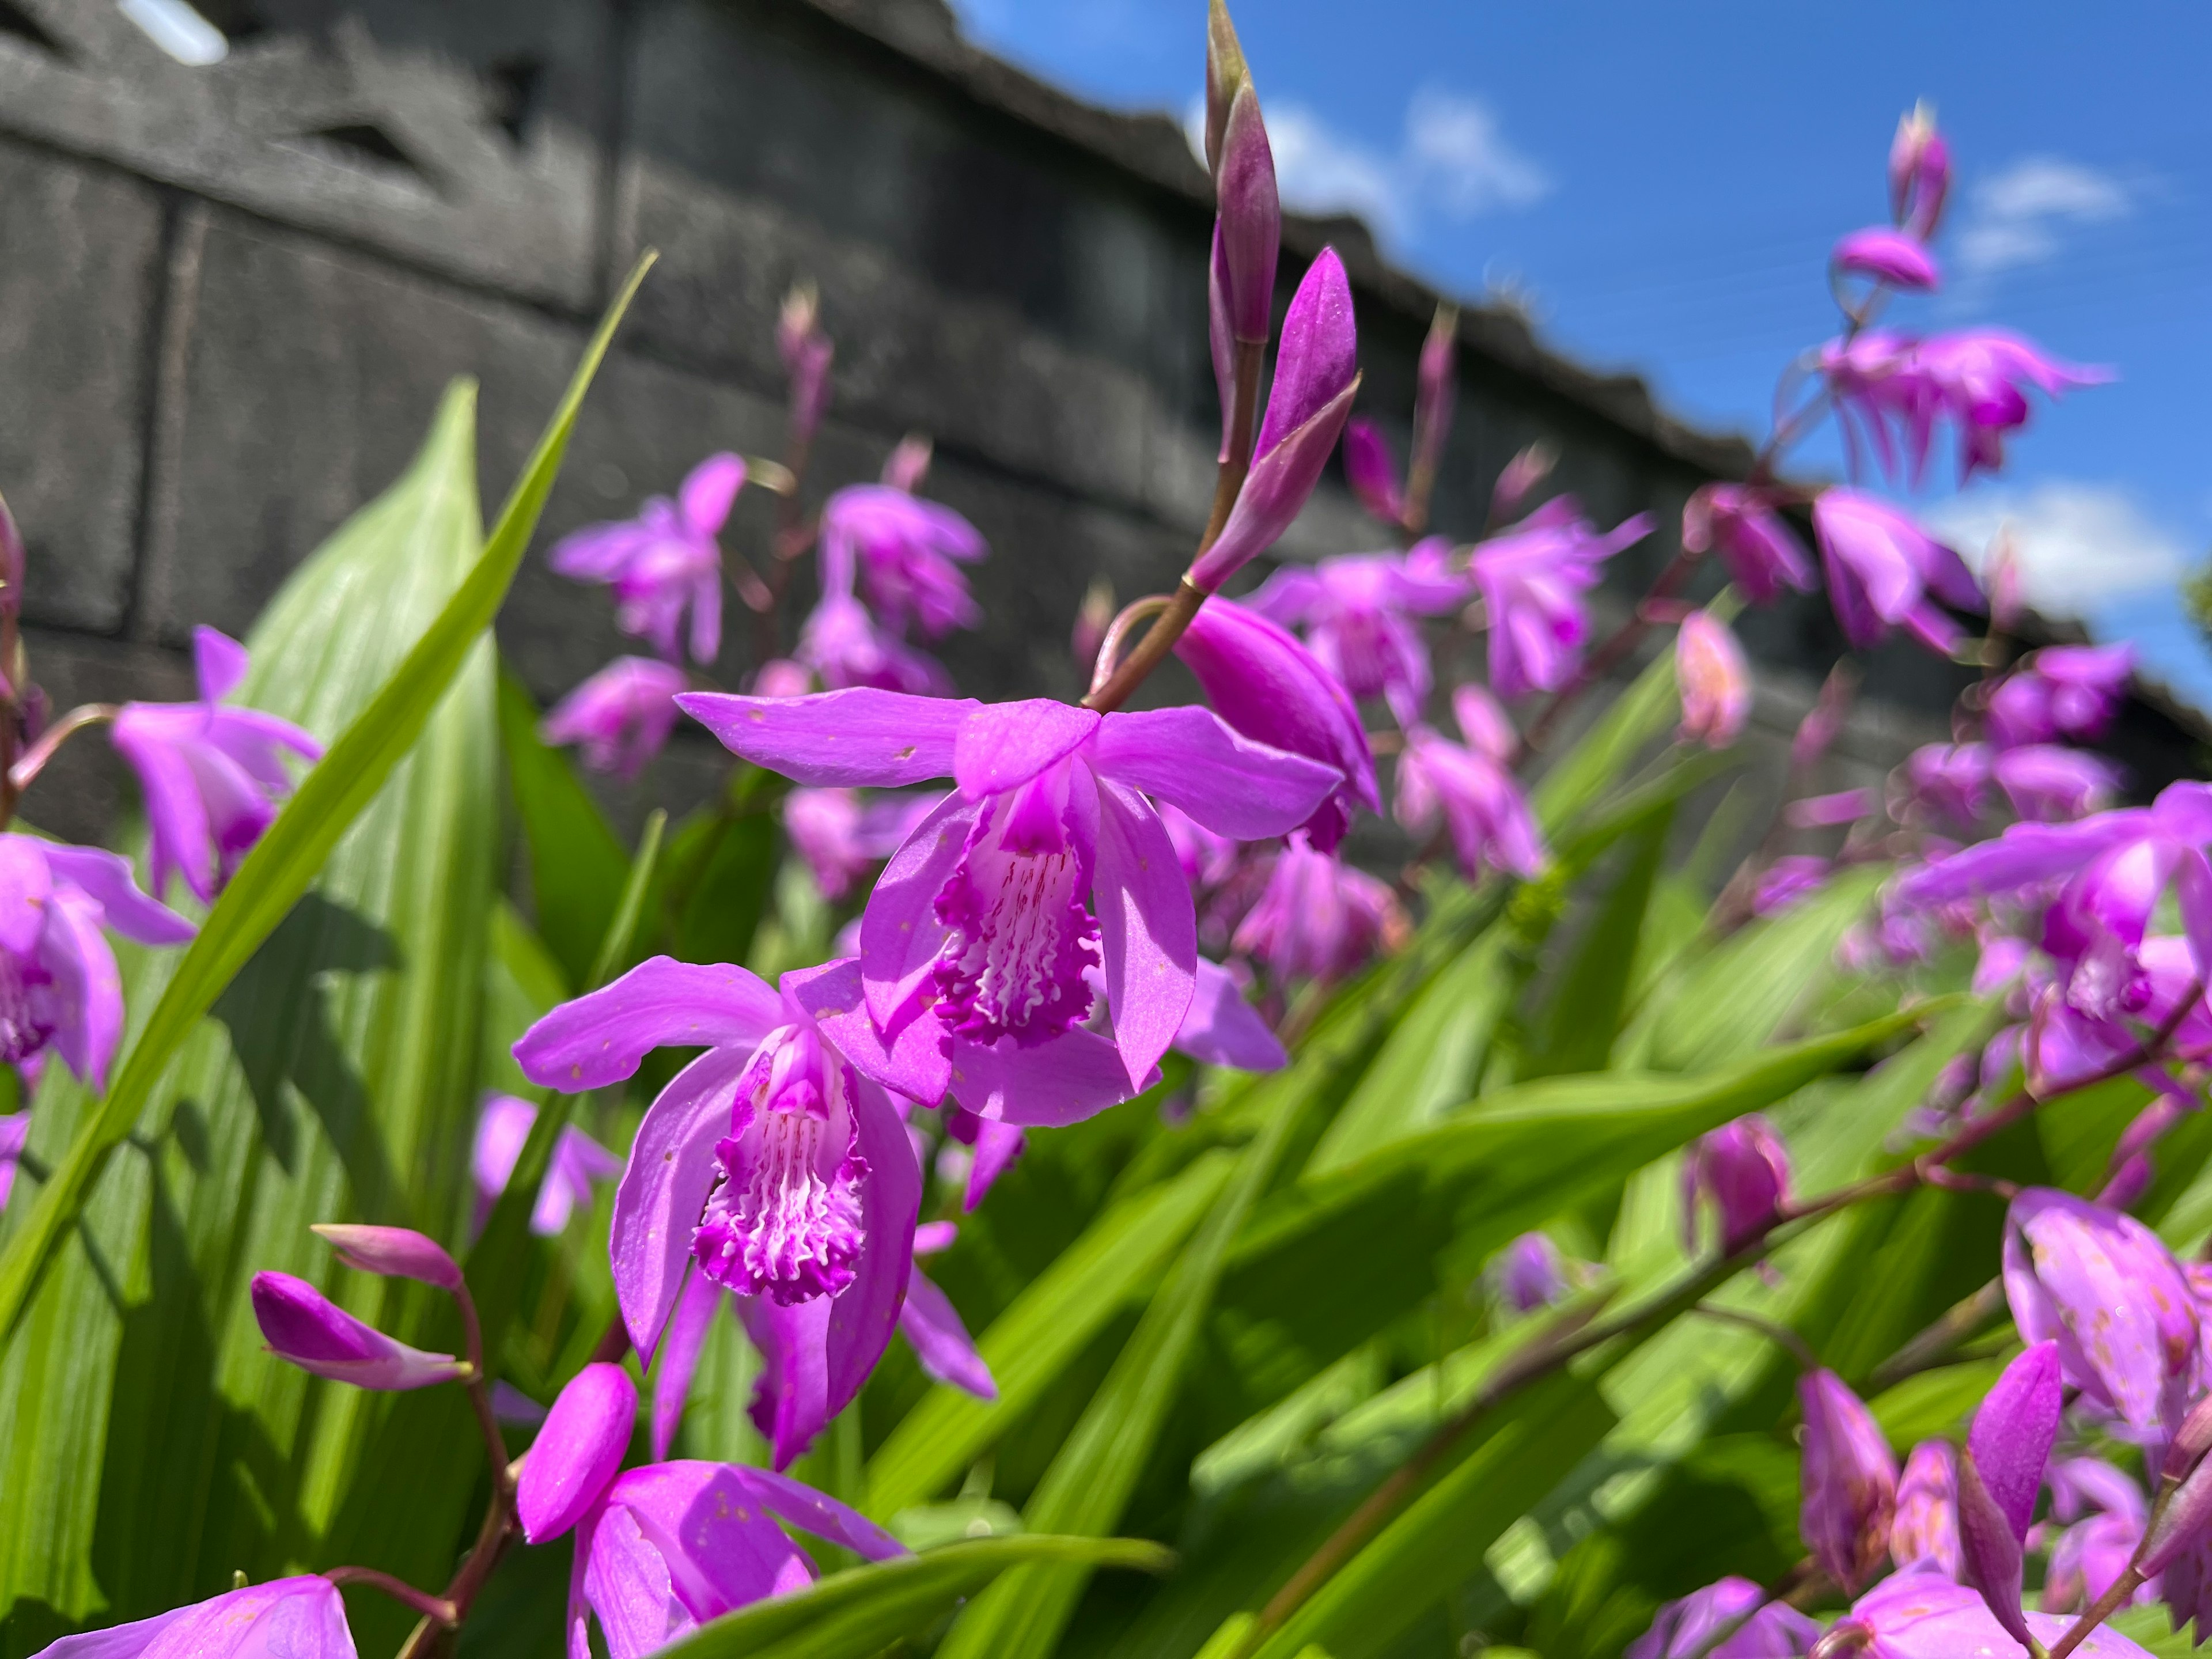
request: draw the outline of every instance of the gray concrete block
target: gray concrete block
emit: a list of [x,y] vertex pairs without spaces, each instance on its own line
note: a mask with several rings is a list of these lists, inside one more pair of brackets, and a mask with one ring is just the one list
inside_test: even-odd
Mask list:
[[26,612],[33,620],[106,632],[120,628],[129,601],[139,512],[149,360],[161,265],[162,207],[155,190],[116,173],[0,142],[0,356],[9,392],[0,402],[0,486],[23,528],[30,551]]

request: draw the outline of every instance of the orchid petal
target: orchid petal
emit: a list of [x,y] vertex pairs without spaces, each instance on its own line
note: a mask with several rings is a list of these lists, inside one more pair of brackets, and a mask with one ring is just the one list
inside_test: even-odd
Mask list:
[[1288,1063],[1287,1052],[1258,1012],[1245,1000],[1237,981],[1220,966],[1202,957],[1196,961],[1194,998],[1172,1046],[1204,1063],[1260,1073],[1276,1071]]
[[[945,933],[934,911],[936,899],[953,874],[974,828],[978,809],[955,793],[939,804],[891,855],[871,893],[860,925],[860,958],[868,1006],[881,1028],[900,1033],[891,1042],[895,1053],[901,1048],[907,1017],[921,997]],[[885,1080],[917,1100],[934,1098]]]
[[740,1481],[764,1507],[811,1534],[850,1550],[871,1560],[884,1560],[911,1553],[906,1546],[849,1507],[805,1484],[770,1471],[748,1467],[731,1466]]
[[942,1290],[917,1270],[910,1277],[907,1301],[901,1316],[901,1327],[924,1371],[937,1380],[988,1402],[998,1399],[996,1384],[957,1312]]
[[972,801],[1020,787],[1071,754],[1100,728],[1101,718],[1097,713],[1045,698],[985,705],[963,723],[954,746],[953,775],[962,794]]
[[763,1361],[750,1412],[757,1428],[769,1441],[773,1465],[781,1470],[805,1450],[829,1422],[826,1339],[833,1298],[819,1297],[787,1307],[760,1296],[738,1296],[733,1304],[749,1337]]
[[1133,1091],[1140,1090],[1182,1026],[1194,996],[1197,926],[1190,893],[1167,832],[1152,806],[1121,787],[1102,779],[1098,791],[1098,836],[1093,900],[1100,932],[1103,972],[1115,1038]]
[[52,1044],[79,1079],[99,1090],[105,1087],[106,1070],[122,1036],[125,1012],[120,979],[112,952],[100,931],[99,908],[81,894],[64,889],[52,895],[38,951],[38,962],[50,976],[62,1006],[70,1012],[58,1025]]
[[195,926],[137,888],[128,860],[100,848],[55,844],[43,847],[43,857],[55,877],[75,884],[100,904],[106,926],[128,937],[149,945],[173,945],[189,941],[196,933]]
[[1006,1038],[988,1048],[963,1042],[954,1045],[950,1093],[976,1115],[1019,1127],[1060,1127],[1085,1121],[1133,1094],[1121,1050],[1110,1041],[1078,1027],[1043,1043],[1024,1048]]
[[690,1257],[692,1233],[717,1177],[715,1144],[730,1133],[735,1087],[752,1056],[746,1050],[713,1048],[681,1071],[649,1107],[640,1124],[615,1200],[609,1238],[611,1264],[625,1325],[641,1357],[648,1359],[678,1298]]
[[763,698],[708,693],[683,693],[675,701],[728,748],[744,759],[805,785],[902,787],[952,775],[956,739],[962,726],[981,706],[970,700],[919,696],[864,686],[788,698]]
[[610,1494],[610,1505],[627,1511],[666,1564],[671,1593],[691,1618],[702,1622],[775,1595],[787,1583],[794,1561],[804,1561],[803,1553],[764,1513],[757,1495],[741,1468],[726,1464],[684,1459],[625,1472]]
[[609,1506],[594,1528],[582,1575],[585,1595],[596,1614],[611,1659],[640,1659],[667,1644],[671,1634],[672,1575],[664,1553],[646,1538],[637,1516],[625,1506]]
[[866,1239],[852,1284],[831,1301],[826,1334],[826,1411],[833,1418],[856,1396],[888,1346],[907,1292],[912,1260],[912,1241],[921,1196],[921,1179],[902,1121],[878,1087],[863,1080],[854,1092],[853,1103],[856,1149],[869,1166],[869,1178],[860,1190]]
[[52,886],[52,872],[40,844],[30,837],[17,835],[0,835],[0,950],[17,957],[29,956],[41,931]]
[[1207,829],[1237,840],[1259,840],[1283,835],[1300,825],[1345,780],[1336,767],[1245,738],[1206,708],[1182,707],[1109,715],[1102,724],[1092,753],[1092,765],[1100,775],[1172,804]]
[[630,1077],[649,1051],[666,1045],[751,1049],[786,1018],[780,999],[758,976],[738,966],[686,964],[663,955],[643,963],[602,988],[562,1005],[532,1025],[513,1047],[516,1061],[532,1083],[571,1093],[585,1092]]
[[933,1106],[943,1098],[951,1068],[939,1024],[927,1011],[902,1018],[888,1042],[870,1013],[858,960],[848,957],[812,969],[786,974],[782,982],[832,1043],[862,1075],[906,1098]]
[[694,529],[711,537],[721,529],[747,477],[747,465],[740,456],[726,452],[710,456],[693,468],[682,483],[678,500],[684,516]]
[[998,1179],[1009,1169],[1026,1148],[1025,1132],[1007,1123],[988,1118],[975,1118],[974,1142],[963,1198],[963,1210],[971,1213],[977,1209]]
[[638,1403],[635,1386],[620,1364],[599,1362],[587,1364],[562,1389],[525,1459],[515,1495],[515,1511],[528,1543],[543,1543],[574,1528],[613,1480],[630,1442]]
[[654,1358],[652,1423],[653,1456],[658,1461],[666,1461],[687,1403],[690,1386],[714,1316],[727,1292],[702,1272],[694,1271],[690,1276]]
[[193,629],[192,641],[198,684],[202,700],[209,703],[219,702],[241,681],[250,666],[247,647],[218,630],[203,624]]
[[2045,1340],[2029,1347],[2007,1366],[1976,1413],[1966,1446],[1981,1480],[2018,1540],[2024,1541],[2059,1422],[2063,1401],[2060,1356],[2057,1341]]

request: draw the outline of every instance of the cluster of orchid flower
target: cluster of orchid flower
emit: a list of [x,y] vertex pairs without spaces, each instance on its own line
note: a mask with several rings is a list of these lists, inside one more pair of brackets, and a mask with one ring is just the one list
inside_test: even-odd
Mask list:
[[[625,1158],[567,1132],[532,1218],[552,1232],[619,1170],[608,1242],[620,1320],[514,1460],[502,1443],[466,1284],[442,1248],[400,1229],[322,1229],[352,1267],[424,1280],[455,1297],[470,1352],[423,1353],[363,1324],[304,1280],[261,1274],[252,1302],[271,1351],[318,1375],[368,1389],[465,1386],[483,1426],[495,1492],[483,1540],[441,1596],[358,1567],[253,1587],[100,1638],[100,1654],[190,1651],[352,1654],[334,1583],[369,1583],[452,1627],[512,1538],[575,1537],[569,1640],[581,1659],[593,1616],[615,1659],[650,1652],[721,1612],[811,1583],[816,1569],[785,1526],[878,1559],[902,1547],[858,1515],[781,1474],[855,1398],[898,1330],[932,1376],[988,1400],[994,1384],[951,1303],[913,1264],[955,1233],[951,1213],[923,1218],[932,1142],[962,1147],[933,1207],[974,1209],[1031,1132],[1077,1122],[1152,1088],[1169,1050],[1250,1071],[1285,1061],[1239,969],[1200,954],[1236,951],[1285,988],[1342,977],[1404,927],[1401,893],[1341,858],[1357,814],[1382,811],[1376,754],[1395,755],[1394,815],[1474,878],[1535,876],[1548,856],[1516,774],[1562,710],[1658,623],[1676,623],[1682,741],[1728,747],[1749,719],[1748,670],[1723,619],[1674,598],[1709,551],[1754,605],[1814,588],[1816,566],[1785,514],[1808,507],[1827,592],[1854,647],[1901,629],[1948,657],[1984,599],[1965,564],[1898,507],[1853,485],[1806,492],[1772,471],[1824,408],[1886,468],[1918,477],[1940,426],[1955,428],[1963,473],[1996,467],[2027,398],[2099,379],[1990,330],[1917,339],[1870,326],[1891,292],[1930,289],[1949,162],[1930,121],[1908,117],[1890,159],[1894,224],[1844,238],[1832,264],[1845,331],[1792,372],[1773,435],[1746,481],[1701,489],[1684,513],[1682,554],[1613,637],[1591,650],[1588,596],[1611,556],[1651,531],[1643,514],[1601,532],[1566,495],[1534,501],[1551,468],[1540,447],[1515,458],[1473,544],[1425,533],[1451,412],[1456,316],[1441,313],[1421,356],[1410,467],[1401,481],[1380,430],[1350,416],[1359,384],[1351,286],[1325,249],[1272,329],[1280,213],[1260,101],[1220,0],[1209,26],[1206,155],[1218,192],[1209,321],[1224,416],[1216,498],[1199,551],[1175,590],[1090,621],[1093,675],[1082,703],[962,700],[917,645],[979,620],[961,568],[985,550],[964,519],[918,497],[927,446],[902,444],[878,483],[839,489],[810,522],[797,503],[833,360],[809,294],[793,295],[778,336],[792,380],[787,463],[714,455],[634,520],[580,531],[553,550],[557,570],[613,588],[619,626],[655,653],[618,659],[563,700],[544,726],[596,767],[634,776],[688,714],[742,760],[792,780],[785,828],[833,902],[866,890],[836,959],[764,981],[742,967],[655,958],[545,1016],[514,1048],[533,1085],[573,1094],[623,1085],[657,1048],[702,1049],[651,1102]],[[2147,809],[2100,811],[2117,778],[2080,750],[2112,717],[2125,654],[2060,647],[1988,683],[1962,715],[1981,732],[1908,763],[1878,834],[1870,798],[1793,802],[1790,825],[1850,829],[1840,861],[1906,851],[1866,960],[1923,954],[1944,928],[1984,933],[1983,988],[2017,983],[2019,1016],[1948,1121],[2134,1064],[2160,1091],[2096,1201],[2035,1189],[2014,1195],[2004,1280],[2027,1349],[1989,1396],[1964,1447],[1916,1447],[1902,1478],[1863,1405],[1825,1370],[1803,1382],[1805,1587],[1863,1596],[1825,1634],[1794,1602],[1733,1578],[1670,1606],[1631,1654],[1648,1659],[1809,1652],[2136,1651],[2058,1613],[2164,1591],[2182,1615],[2211,1593],[2212,1288],[2125,1213],[2156,1138],[2196,1097],[2172,1066],[2212,1054],[2199,980],[2212,947],[2212,788],[2179,785]],[[5,1057],[29,1067],[49,1045],[97,1084],[120,1026],[101,924],[169,941],[189,926],[143,897],[119,859],[8,835],[0,915]],[[148,793],[155,889],[175,870],[205,900],[272,813],[282,746],[313,757],[306,733],[219,702],[244,667],[238,647],[202,630],[200,703],[108,711]],[[1788,1153],[1765,1123],[1747,1118],[1705,1138],[1685,1159],[1686,1216],[1711,1206],[1723,1255],[1754,1251],[1789,1206]],[[708,1328],[726,1310],[763,1359],[751,1409],[778,1473],[670,1457]],[[1241,599],[1220,591],[1292,523],[1341,439],[1351,486],[1401,545],[1275,572]],[[1500,1297],[1522,1310],[1556,1302],[1576,1276],[1548,1237],[1528,1234],[1492,1265]],[[1434,726],[1431,618],[1485,635],[1488,682],[1450,688],[1455,738]],[[475,1171],[485,1203],[511,1178],[535,1108],[497,1096],[480,1121]],[[724,556],[718,537],[749,479],[782,497],[767,573]],[[749,693],[713,688],[726,579],[761,623]],[[1759,856],[1742,875],[1746,914],[1801,898],[1837,861]],[[1188,666],[1211,707],[1123,707],[1170,651]],[[785,656],[775,628],[796,560],[817,548],[821,597]],[[1842,719],[1838,678],[1798,735],[1802,775]],[[627,1352],[648,1382],[651,1462],[623,1470],[640,1406]],[[2099,1455],[2114,1442],[2146,1447],[2153,1494]],[[2046,1547],[2045,1612],[2022,1612],[2023,1558]],[[1969,846],[1944,837],[1984,829],[2000,794],[2021,822]],[[15,763],[9,799],[44,763],[55,735]],[[2168,890],[2179,891],[2181,933],[2151,931]],[[1525,733],[1510,705],[1552,696]]]

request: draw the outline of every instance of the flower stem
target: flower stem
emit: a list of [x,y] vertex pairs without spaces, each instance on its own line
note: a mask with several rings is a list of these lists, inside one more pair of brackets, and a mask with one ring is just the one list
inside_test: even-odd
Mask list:
[[1699,1316],[1735,1325],[1754,1332],[1789,1351],[1806,1371],[1820,1369],[1820,1361],[1802,1335],[1788,1328],[1744,1312],[1700,1302],[1692,1311]]
[[[92,725],[113,720],[120,711],[117,704],[89,703],[73,709],[53,724],[8,769],[6,798],[11,817],[14,799],[26,791],[70,737]],[[12,744],[12,720],[6,722]]]
[[436,1626],[450,1630],[458,1622],[456,1610],[450,1601],[428,1594],[386,1572],[367,1567],[346,1565],[328,1570],[319,1575],[335,1585],[357,1583],[378,1589],[422,1614],[425,1620]]
[[1173,601],[1166,595],[1150,595],[1133,601],[1114,617],[1102,640],[1095,660],[1089,690],[1096,693],[1109,680],[1128,631],[1138,623],[1161,612]]
[[1173,647],[1208,596],[1182,579],[1161,613],[1128,654],[1104,682],[1084,698],[1082,706],[1104,714],[1116,711]]

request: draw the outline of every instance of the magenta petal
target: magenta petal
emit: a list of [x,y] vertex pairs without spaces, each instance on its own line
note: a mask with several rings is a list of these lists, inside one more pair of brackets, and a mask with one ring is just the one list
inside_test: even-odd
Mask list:
[[1102,725],[1093,751],[1093,769],[1103,777],[1171,803],[1207,829],[1237,840],[1259,840],[1285,834],[1304,822],[1345,779],[1336,767],[1245,738],[1207,709],[1186,707],[1109,715]]
[[690,1257],[692,1234],[718,1176],[714,1146],[729,1133],[735,1086],[752,1056],[749,1049],[712,1049],[681,1071],[649,1107],[638,1129],[615,1200],[608,1243],[613,1276],[626,1327],[641,1357],[648,1360],[678,1297]]
[[2023,1547],[2009,1520],[1984,1482],[1970,1450],[1957,1461],[1958,1514],[1962,1579],[1978,1590],[1999,1625],[2023,1645],[2029,1638],[2023,1607]]
[[780,1471],[808,1447],[829,1421],[826,1341],[832,1298],[817,1297],[787,1308],[761,1296],[739,1296],[732,1303],[763,1364],[750,1412],[756,1425],[770,1443],[772,1462]]
[[[44,860],[57,878],[72,883],[100,904],[106,926],[139,942],[152,945],[174,945],[189,941],[197,932],[193,925],[137,888],[129,860],[100,848],[50,844],[43,849]],[[0,836],[0,845],[12,844],[17,838]]]
[[2177,896],[2192,964],[2200,981],[2212,985],[2212,870],[2203,850],[2192,848],[2184,854],[2177,868]]
[[862,1218],[866,1237],[852,1285],[831,1301],[826,1334],[826,1411],[833,1418],[856,1396],[887,1347],[907,1291],[912,1261],[912,1243],[921,1192],[921,1176],[903,1122],[879,1088],[862,1080],[853,1099],[857,1150],[869,1166],[869,1178],[862,1188]]
[[47,856],[36,841],[23,835],[0,835],[0,950],[16,957],[28,957],[38,941],[53,879]]
[[[933,906],[954,873],[975,822],[978,809],[956,793],[947,797],[922,820],[890,857],[869,896],[860,927],[860,964],[869,1007],[882,1027],[901,1032],[892,1043],[895,1051],[903,1040],[903,1025],[922,991],[945,934]],[[933,1100],[936,1097],[915,1093],[886,1079],[887,1083],[917,1099]]]
[[689,1389],[714,1316],[726,1292],[702,1272],[694,1271],[690,1276],[654,1358],[653,1375],[652,1436],[653,1457],[666,1460],[688,1401]]
[[1839,270],[1878,280],[1904,290],[1927,292],[1936,289],[1939,273],[1936,259],[1918,240],[1905,233],[1886,227],[1875,227],[1846,234],[1835,244],[1831,260]]
[[252,1277],[249,1293],[256,1321],[272,1353],[311,1374],[366,1389],[392,1391],[408,1390],[466,1377],[470,1367],[453,1356],[417,1350],[373,1328],[340,1307],[307,1281],[286,1273],[264,1271]]
[[1095,712],[1046,698],[983,705],[962,725],[954,748],[953,775],[962,794],[972,802],[1013,788],[1033,779],[1075,750],[1099,728],[1102,718]]
[[424,1235],[406,1228],[348,1224],[319,1224],[311,1229],[331,1245],[348,1266],[379,1275],[410,1278],[449,1291],[458,1291],[463,1285],[460,1268],[443,1248]]
[[39,963],[50,977],[52,991],[61,1010],[53,1040],[55,1048],[81,1080],[101,1090],[122,1033],[125,1012],[119,975],[112,951],[100,931],[99,909],[79,892],[64,888],[52,895],[38,954]]
[[2017,1539],[2024,1541],[2058,1425],[2063,1400],[2060,1358],[2057,1341],[2045,1340],[2032,1346],[2008,1364],[1978,1411],[1966,1443],[1983,1482]]
[[619,1478],[609,1498],[610,1510],[624,1513],[658,1555],[666,1571],[667,1594],[691,1620],[702,1622],[811,1579],[800,1551],[761,1510],[737,1468],[720,1463],[686,1460],[632,1469]]
[[516,1492],[516,1513],[529,1543],[542,1543],[572,1528],[612,1481],[630,1442],[638,1403],[635,1386],[619,1364],[588,1364],[562,1389],[525,1459]]
[[1274,544],[1290,526],[1312,493],[1352,408],[1358,385],[1356,379],[1302,425],[1256,459],[1226,523],[1213,544],[1194,560],[1186,577],[1200,592],[1213,592],[1237,569]]
[[1255,448],[1262,458],[1339,397],[1357,374],[1356,331],[1352,294],[1341,261],[1333,248],[1324,248],[1306,271],[1287,309],[1278,346],[1274,381]]
[[981,708],[974,701],[914,696],[863,686],[790,698],[765,698],[688,692],[675,700],[734,754],[805,785],[902,787],[951,775],[956,738],[963,723]]
[[719,532],[726,520],[733,502],[747,477],[745,461],[735,454],[725,452],[708,457],[692,470],[680,486],[678,500],[684,516],[694,529],[710,536]]
[[862,1075],[907,1098],[931,1106],[941,1100],[949,1079],[950,1066],[939,1023],[925,1011],[902,1018],[888,1042],[870,1013],[857,959],[843,958],[817,968],[784,975],[782,984],[817,1022],[823,1034]]
[[986,1401],[996,1401],[997,1389],[988,1366],[977,1352],[957,1312],[941,1289],[916,1270],[910,1279],[907,1302],[902,1314],[901,1328],[925,1371],[933,1377]]
[[[668,1563],[659,1549],[645,1536],[637,1517],[628,1508],[609,1507],[587,1518],[578,1530],[577,1579],[580,1579],[580,1594],[597,1614],[611,1659],[640,1659],[666,1645],[674,1633],[690,1624],[678,1625],[672,1612],[680,1612],[673,1600]],[[592,1650],[580,1620],[572,1620],[570,1659],[590,1659]],[[586,1528],[590,1531],[588,1551],[584,1543]]]
[[250,665],[246,647],[212,628],[202,624],[193,630],[193,651],[200,698],[210,703],[220,702],[242,680]]
[[763,1506],[812,1535],[846,1547],[870,1560],[882,1560],[911,1553],[903,1544],[849,1507],[801,1482],[773,1472],[750,1468],[735,1468],[738,1477]]
[[981,1116],[1018,1127],[1059,1127],[1082,1121],[1133,1095],[1121,1049],[1106,1039],[1078,1027],[1043,1043],[1024,1048],[1006,1038],[989,1048],[962,1042],[953,1048],[951,1093],[965,1108]]
[[[1000,1121],[976,1117],[969,1171],[962,1199],[963,1210],[972,1213],[980,1206],[994,1183],[1020,1156],[1027,1146],[1024,1131]],[[919,1229],[916,1239],[917,1254],[923,1249]]]
[[173,870],[183,875],[191,890],[204,902],[212,899],[216,853],[207,811],[191,769],[182,750],[172,742],[162,717],[167,712],[145,704],[130,704],[118,715],[111,732],[111,744],[130,765],[138,779],[149,830],[150,884],[157,895],[166,890],[167,875]]
[[777,993],[746,969],[728,965],[692,965],[662,956],[651,958],[600,989],[560,1006],[535,1024],[514,1046],[514,1058],[526,1077],[538,1085],[574,1094],[631,1077],[647,1053],[663,1046],[752,1048],[785,1018]]
[[1099,817],[1093,905],[1100,932],[1103,972],[1115,1033],[1133,1091],[1139,1091],[1175,1039],[1193,1000],[1196,959],[1196,923],[1191,895],[1166,830],[1151,806],[1121,786],[1101,779],[1098,791]]
[[1287,1053],[1261,1016],[1244,999],[1237,981],[1221,967],[1200,957],[1196,962],[1194,999],[1172,1046],[1201,1062],[1255,1072],[1272,1072],[1287,1064]]

